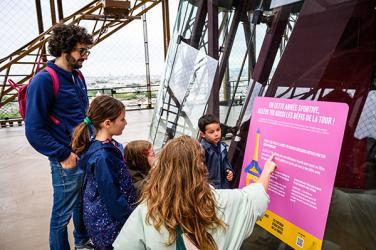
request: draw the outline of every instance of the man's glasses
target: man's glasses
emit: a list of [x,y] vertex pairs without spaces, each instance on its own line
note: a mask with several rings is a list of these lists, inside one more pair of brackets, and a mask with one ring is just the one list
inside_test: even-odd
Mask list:
[[91,52],[90,51],[88,48],[76,48],[77,52],[78,50],[79,52],[82,57],[87,56],[89,56]]

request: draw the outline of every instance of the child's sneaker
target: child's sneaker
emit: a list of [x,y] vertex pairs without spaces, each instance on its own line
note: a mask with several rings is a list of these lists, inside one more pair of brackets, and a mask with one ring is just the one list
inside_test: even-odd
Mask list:
[[90,239],[85,243],[80,245],[76,245],[75,248],[75,250],[89,250],[94,249],[94,246],[91,240]]

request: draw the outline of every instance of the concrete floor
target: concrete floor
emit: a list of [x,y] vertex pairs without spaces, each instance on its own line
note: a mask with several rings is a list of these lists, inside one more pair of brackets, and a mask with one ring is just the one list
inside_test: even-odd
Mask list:
[[[48,160],[45,156],[39,154],[29,145],[24,134],[24,127],[0,128],[0,250],[18,250],[23,249],[38,250],[49,249],[48,243],[49,225],[50,214],[52,205],[52,189],[51,178]],[[124,131],[122,136],[115,138],[120,142],[125,143],[137,139],[147,139],[148,136],[153,110],[145,110],[143,111],[129,111],[126,116],[128,123]],[[68,225],[70,230],[69,234],[72,250],[73,248],[72,224]]]

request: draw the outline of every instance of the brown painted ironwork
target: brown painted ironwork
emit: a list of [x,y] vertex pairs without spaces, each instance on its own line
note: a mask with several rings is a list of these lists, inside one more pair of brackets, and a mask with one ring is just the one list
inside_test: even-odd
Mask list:
[[[76,12],[69,16],[62,18],[62,7],[58,1],[58,8],[60,23],[69,24],[78,24],[84,20],[92,20],[96,22],[92,31],[91,32],[95,40],[94,46],[124,27],[135,19],[140,19],[142,15],[163,1],[164,0],[139,0],[135,1],[133,6],[130,7],[129,12],[129,16],[125,18],[113,16],[106,16],[102,14],[104,7],[103,2],[99,0],[95,0],[85,6]],[[52,27],[43,32],[43,21],[38,17],[38,24],[40,35],[6,57],[0,59],[0,75],[4,77],[1,88],[0,99],[0,108],[11,101],[15,100],[17,93],[6,83],[12,73],[12,70],[15,65],[31,65],[32,67],[20,74],[17,74],[19,79],[14,79],[21,85],[27,83],[34,73],[37,60],[40,56],[48,56],[45,51],[45,45],[51,35]],[[38,12],[38,5],[40,8],[39,0],[36,0],[37,12],[42,17],[41,8]],[[169,24],[168,13],[163,12],[168,16],[164,18],[167,24]],[[167,9],[169,5],[165,3]],[[146,8],[141,8],[144,4]]]

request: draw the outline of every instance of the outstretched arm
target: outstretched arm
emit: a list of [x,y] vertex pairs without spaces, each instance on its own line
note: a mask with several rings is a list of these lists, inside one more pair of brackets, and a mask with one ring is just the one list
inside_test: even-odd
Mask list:
[[266,192],[267,190],[269,185],[270,177],[271,173],[275,170],[276,166],[276,164],[273,160],[274,158],[274,154],[265,162],[263,170],[257,182],[262,184]]

